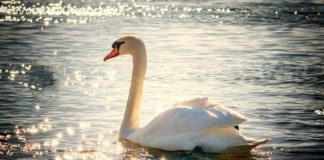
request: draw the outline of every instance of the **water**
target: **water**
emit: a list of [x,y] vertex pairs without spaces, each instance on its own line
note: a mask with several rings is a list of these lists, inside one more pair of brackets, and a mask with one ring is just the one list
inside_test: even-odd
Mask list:
[[[89,1],[56,1],[0,1],[0,154],[0,158],[23,159],[37,158],[42,159],[182,159],[190,158],[195,159],[322,159],[324,151],[324,52],[323,41],[324,5],[323,1],[278,1],[274,2],[252,1],[201,1],[197,2],[179,1],[172,2],[164,1]],[[145,81],[143,102],[141,112],[141,124],[145,124],[155,115],[177,102],[190,98],[206,96],[240,112],[248,117],[249,121],[240,126],[241,131],[247,135],[262,138],[271,138],[270,142],[255,149],[249,154],[208,154],[197,152],[167,152],[147,148],[118,139],[118,132],[127,100],[131,75],[131,57],[121,57],[104,63],[103,58],[111,49],[111,42],[125,35],[135,35],[141,37],[146,44],[148,55],[148,68]]]

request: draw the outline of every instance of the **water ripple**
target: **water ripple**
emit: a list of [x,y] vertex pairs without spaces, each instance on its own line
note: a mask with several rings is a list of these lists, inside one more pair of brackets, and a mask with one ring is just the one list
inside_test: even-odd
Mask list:
[[[305,3],[307,4],[296,3],[293,5],[286,3],[279,4],[259,3],[249,3],[238,6],[219,8],[211,6],[223,6],[223,4],[219,3],[207,5],[202,3],[196,3],[196,5],[185,5],[181,3],[162,4],[156,3],[152,4],[144,2],[139,2],[131,1],[131,3],[127,2],[105,2],[89,3],[85,2],[81,3],[68,3],[61,1],[54,3],[49,1],[45,1],[41,3],[34,3],[31,1],[21,1],[5,0],[0,3],[0,22],[18,22],[41,23],[45,26],[52,24],[56,24],[65,22],[83,24],[93,20],[109,17],[127,17],[134,18],[143,17],[152,18],[181,19],[190,19],[190,21],[195,20],[199,22],[204,22],[209,23],[214,22],[225,23],[241,23],[246,19],[252,22],[256,21],[259,23],[262,18],[266,23],[273,23],[277,21],[285,21],[310,23],[321,24],[324,13],[321,9],[323,4],[317,3]],[[245,6],[259,6],[258,8],[250,9]],[[301,8],[298,6],[304,6]]]

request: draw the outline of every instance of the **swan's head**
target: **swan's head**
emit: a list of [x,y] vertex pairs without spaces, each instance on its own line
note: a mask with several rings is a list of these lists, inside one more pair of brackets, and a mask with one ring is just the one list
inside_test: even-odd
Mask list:
[[131,36],[127,36],[119,39],[114,42],[113,42],[112,46],[113,50],[107,54],[104,58],[104,61],[120,55],[124,55],[129,54],[134,56],[136,54],[140,53],[140,51],[144,48],[145,50],[145,47],[143,42],[141,39]]

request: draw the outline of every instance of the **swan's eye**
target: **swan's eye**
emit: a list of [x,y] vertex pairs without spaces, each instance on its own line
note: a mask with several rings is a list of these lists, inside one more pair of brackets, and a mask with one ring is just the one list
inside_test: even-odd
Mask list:
[[119,51],[119,49],[122,43],[123,44],[126,42],[122,41],[120,42],[116,41],[112,44],[112,48],[117,48]]

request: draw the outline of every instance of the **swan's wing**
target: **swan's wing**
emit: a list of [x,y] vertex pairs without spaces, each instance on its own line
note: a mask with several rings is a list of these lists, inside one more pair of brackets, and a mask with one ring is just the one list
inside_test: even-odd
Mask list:
[[200,108],[184,107],[176,107],[178,108],[173,108],[164,112],[153,119],[151,123],[154,126],[159,123],[162,123],[158,125],[159,129],[164,130],[163,128],[170,130],[172,130],[175,132],[180,131],[196,131],[194,130],[200,131],[215,127],[228,127],[227,123],[220,119],[216,115],[209,111]]
[[[127,138],[133,141],[146,146],[168,150],[190,150],[197,146],[202,146],[205,151],[216,152],[220,152],[229,147],[249,144],[249,141],[237,130],[232,127],[239,124],[229,118],[221,117],[209,110],[199,107],[190,107],[175,107],[161,113],[145,126],[132,134]],[[264,140],[259,142],[261,143],[265,142]]]
[[[238,124],[236,124],[218,117],[217,115],[210,111],[206,110],[202,108],[184,107],[177,107],[169,109],[163,112],[157,116],[150,122],[145,126],[132,134],[128,138],[128,139],[146,146],[148,146],[165,149],[170,149],[170,146],[175,147],[174,149],[179,149],[190,150],[196,145],[193,139],[199,139],[199,137],[209,134],[209,130],[215,128],[223,129],[230,128],[237,132],[233,127]],[[189,148],[183,148],[183,146],[187,146]]]
[[218,109],[208,109],[196,107],[196,108],[185,106],[179,107],[172,108],[163,112],[157,116],[149,123],[143,128],[143,132],[145,130],[151,134],[156,133],[179,133],[194,132],[198,131],[199,132],[213,128],[220,128],[233,127],[239,124],[237,118],[232,118],[236,116],[234,116],[222,110],[215,111]]
[[214,114],[217,118],[230,126],[235,126],[247,120],[247,118],[243,115],[231,109],[225,107],[220,104],[214,102],[210,102],[207,97],[202,97],[204,98],[196,98],[189,100],[181,102],[176,103],[174,106],[178,107],[181,106],[188,106],[193,108],[202,109],[210,112]]

